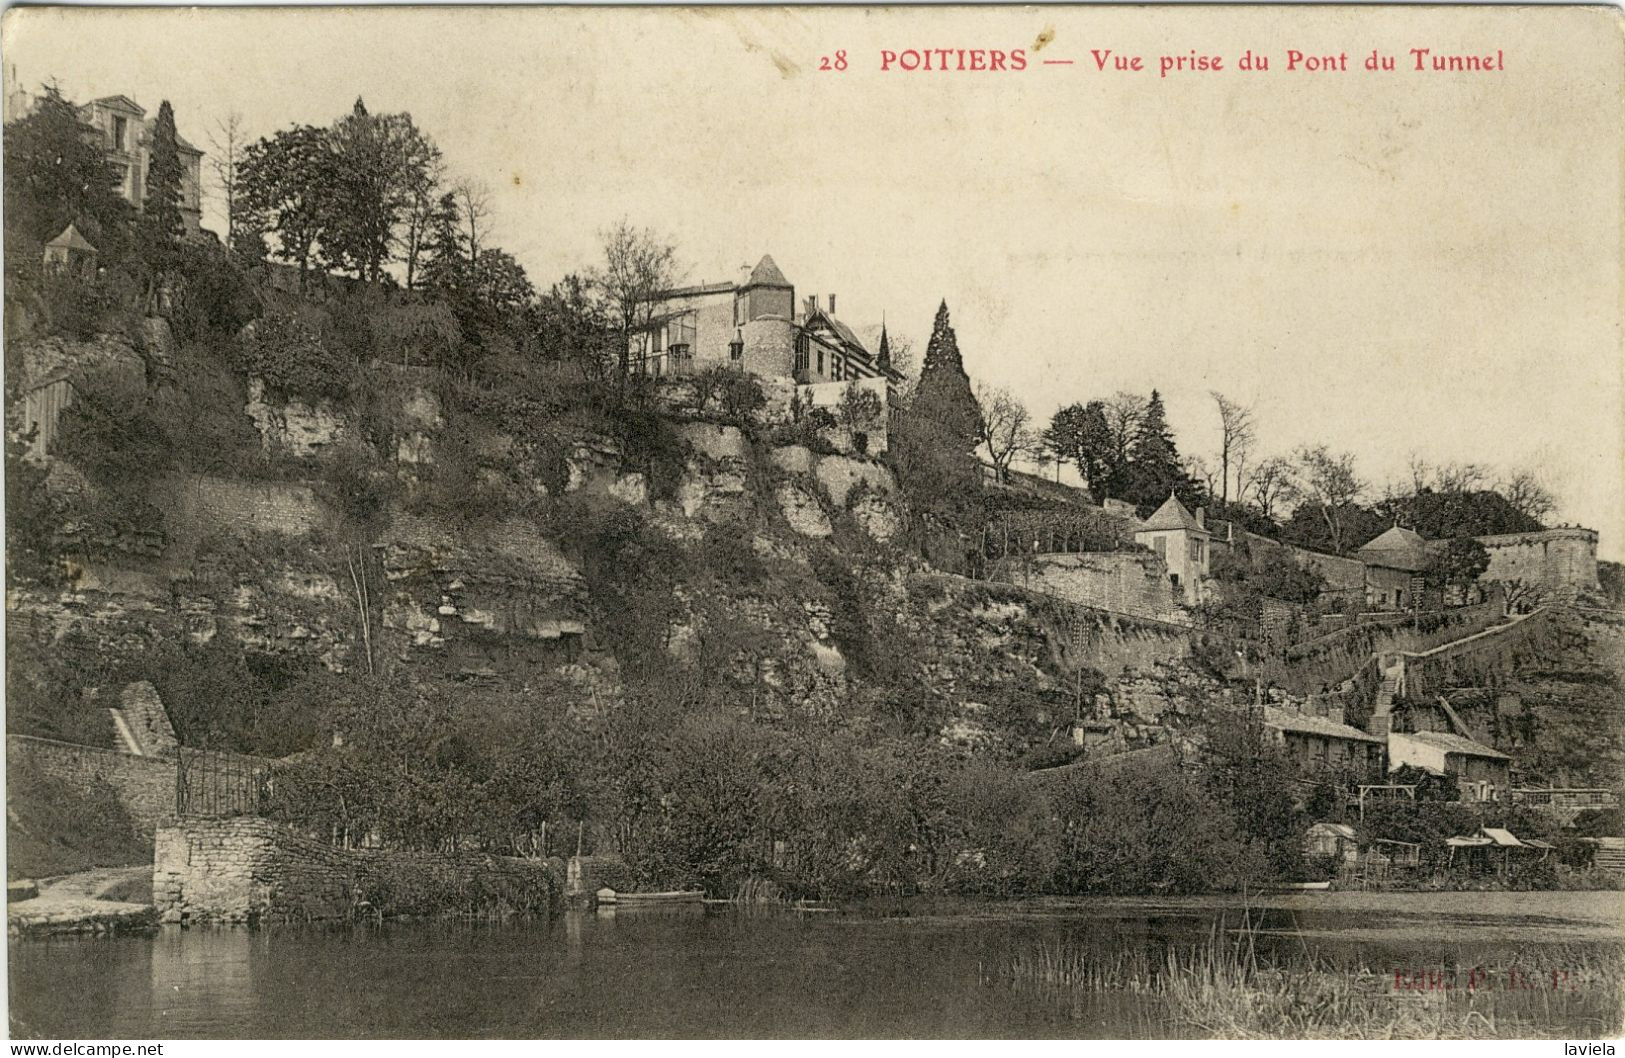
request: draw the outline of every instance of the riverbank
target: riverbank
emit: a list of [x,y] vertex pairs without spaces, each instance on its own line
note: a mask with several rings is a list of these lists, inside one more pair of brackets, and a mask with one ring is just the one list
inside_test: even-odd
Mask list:
[[102,934],[140,932],[157,926],[158,916],[150,898],[152,867],[144,865],[131,867],[100,868],[40,881],[38,896],[7,904],[8,933],[21,936],[44,936],[81,933]]
[[[1604,893],[1553,894],[1555,902],[1472,904],[1485,894],[1352,894],[1271,898],[1268,909],[1221,897],[960,902],[956,913],[913,900],[908,916],[861,907],[814,915],[685,906],[486,921],[454,919],[388,920],[362,928],[318,922],[265,929],[167,929],[111,941],[87,937],[11,945],[14,1033],[17,1037],[378,1038],[1156,1038],[1222,1035],[1243,1003],[1271,1004],[1276,1016],[1319,1017],[1292,1005],[1342,1003],[1346,1015],[1364,1019],[1360,1035],[1518,1035],[1545,1038],[1602,1038],[1621,1010],[1617,977],[1591,973],[1625,950],[1625,937]],[[1185,967],[1216,934],[1233,941],[1246,914],[1259,972],[1220,994],[1227,977],[1208,978],[1211,1020],[1185,1019],[1145,970],[1161,970],[1172,951]],[[1081,951],[1115,985],[1131,984],[1135,969],[1149,986],[1059,992],[1016,983],[1010,970],[1047,952]],[[1495,989],[1393,989],[1394,977],[1466,985],[1478,968],[1498,972]],[[1551,982],[1554,971],[1570,992],[1509,986]],[[1324,1022],[1298,1021],[1300,1034],[1332,1033]],[[87,1006],[85,994],[108,998]]]

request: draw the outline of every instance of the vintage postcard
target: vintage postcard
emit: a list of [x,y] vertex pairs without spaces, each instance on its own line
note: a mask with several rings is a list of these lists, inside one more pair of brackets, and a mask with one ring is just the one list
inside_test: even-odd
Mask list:
[[1624,22],[1614,7],[924,7],[12,8],[3,19],[6,858],[10,1035],[161,1047],[168,1040],[1248,1038],[1567,1039],[1571,1054],[1612,1054],[1625,1008]]

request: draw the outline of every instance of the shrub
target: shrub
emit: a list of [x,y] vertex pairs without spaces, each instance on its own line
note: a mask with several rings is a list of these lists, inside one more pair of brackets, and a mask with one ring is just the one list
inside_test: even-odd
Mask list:
[[120,330],[130,317],[140,295],[121,273],[105,272],[91,279],[56,273],[46,273],[39,278],[38,291],[46,322],[52,331],[83,339],[92,338],[101,333]]
[[226,336],[234,335],[262,312],[262,305],[253,285],[231,254],[217,243],[209,241],[187,241],[180,244],[176,263],[179,288],[171,319],[177,336],[181,341],[200,339],[213,335]]
[[766,405],[766,399],[759,382],[754,377],[733,373],[724,381],[720,393],[720,402],[725,415],[741,428],[747,428],[753,423],[755,414]]
[[150,532],[162,529],[162,513],[149,502],[154,481],[175,466],[174,450],[154,400],[141,381],[117,372],[88,377],[75,386],[76,398],[62,412],[54,453],[77,466],[96,488],[94,494],[81,499],[75,513],[96,532]]
[[371,449],[361,444],[344,444],[324,466],[321,493],[328,505],[339,513],[346,525],[363,534],[369,533],[381,524],[396,494],[397,479],[385,468],[379,467]]
[[323,337],[320,313],[301,312],[269,315],[257,321],[240,341],[244,369],[264,382],[268,393],[285,398],[306,399],[339,398],[348,393],[357,360],[333,348]]
[[830,440],[830,435],[838,426],[834,415],[827,408],[801,405],[798,397],[791,403],[791,421],[776,426],[768,439],[772,446],[800,445],[818,454],[833,454],[838,450]]

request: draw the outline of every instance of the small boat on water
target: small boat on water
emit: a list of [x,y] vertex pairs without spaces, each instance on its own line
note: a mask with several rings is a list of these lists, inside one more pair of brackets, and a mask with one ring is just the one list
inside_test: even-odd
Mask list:
[[704,894],[702,890],[653,892],[620,892],[607,888],[597,890],[596,899],[598,906],[624,906],[682,904],[701,904],[704,900]]
[[1321,881],[1300,882],[1292,883],[1281,883],[1271,886],[1271,891],[1280,892],[1303,892],[1326,891],[1331,889],[1331,880]]

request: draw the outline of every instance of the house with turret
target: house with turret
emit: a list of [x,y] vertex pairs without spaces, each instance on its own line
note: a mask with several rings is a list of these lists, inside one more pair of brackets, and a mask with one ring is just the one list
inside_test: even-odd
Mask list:
[[801,386],[819,387],[831,383],[868,383],[887,396],[901,378],[881,353],[869,351],[852,327],[836,316],[836,297],[832,293],[825,304],[814,294],[798,303],[795,288],[770,255],[764,256],[742,281],[709,283],[662,291],[652,299],[650,323],[631,338],[634,370],[654,376],[686,376],[718,365],[761,377],[792,379]]

